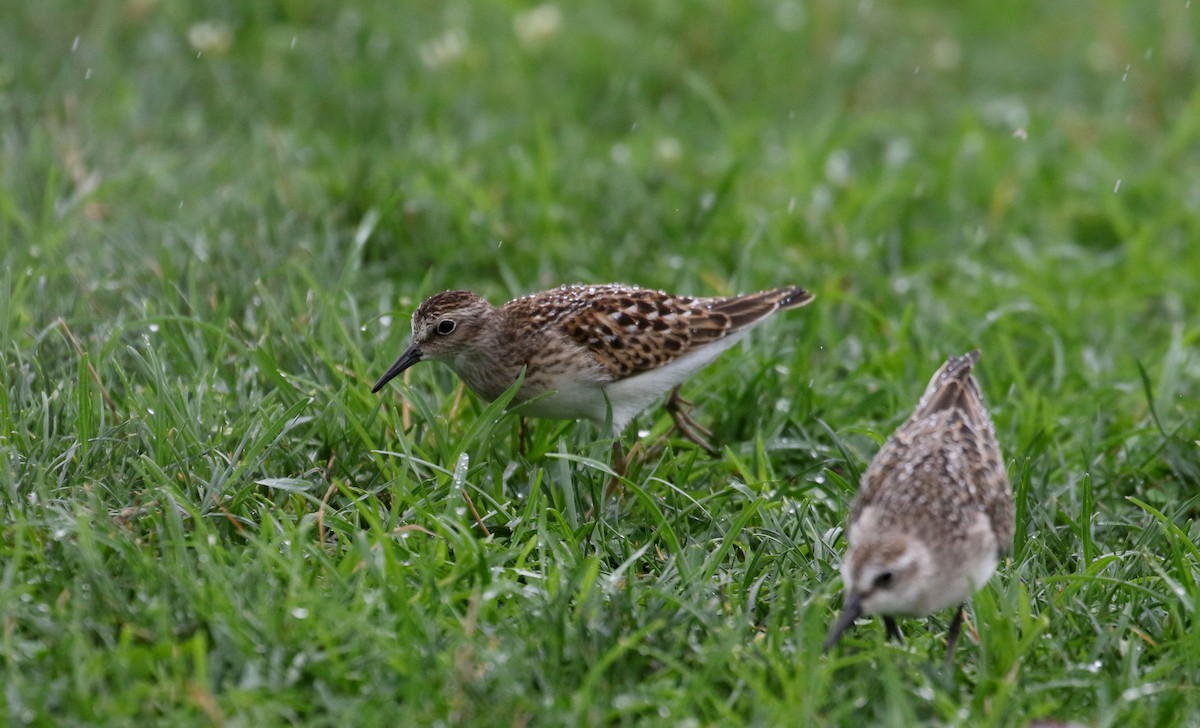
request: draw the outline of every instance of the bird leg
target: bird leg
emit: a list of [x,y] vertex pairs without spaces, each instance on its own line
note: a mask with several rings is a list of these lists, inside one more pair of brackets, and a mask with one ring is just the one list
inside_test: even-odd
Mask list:
[[522,416],[518,416],[518,438],[517,449],[518,455],[523,456],[526,454],[526,441],[528,436],[527,423],[526,418]]
[[621,439],[618,438],[613,441],[611,465],[614,474],[610,479],[605,491],[605,498],[606,500],[615,493],[619,494],[623,493],[623,486],[620,479],[624,477],[629,460],[629,456],[625,452]]
[[953,664],[953,657],[955,645],[960,633],[964,617],[964,612],[963,605],[960,604],[950,624],[948,631],[947,640],[948,644],[945,662],[948,669],[952,668]]
[[681,385],[676,385],[671,391],[665,403],[664,407],[671,416],[677,431],[686,438],[697,444],[711,455],[716,456],[720,453],[705,439],[713,436],[712,431],[692,419],[688,412],[692,404],[680,396]]
[[894,618],[889,615],[884,615],[883,619],[886,629],[887,636],[889,640],[894,640],[898,643],[903,643],[903,637]]

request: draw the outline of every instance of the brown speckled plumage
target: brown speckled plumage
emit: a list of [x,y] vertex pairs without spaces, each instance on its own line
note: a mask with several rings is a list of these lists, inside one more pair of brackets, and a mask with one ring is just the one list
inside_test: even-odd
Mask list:
[[660,367],[678,357],[755,323],[782,308],[792,308],[809,302],[813,297],[801,288],[787,288],[735,297],[701,298],[674,296],[659,291],[619,285],[580,286],[572,285],[515,299],[501,309],[508,319],[519,324],[525,333],[552,331],[562,333],[581,346],[617,380]]
[[[733,297],[691,298],[623,285],[571,285],[514,299],[498,309],[470,291],[448,291],[428,298],[412,314],[413,344],[374,387],[374,392],[406,367],[428,357],[448,364],[474,392],[491,401],[513,383],[524,366],[526,377],[515,401],[533,401],[527,411],[534,416],[605,420],[611,403],[613,428],[618,433],[638,411],[709,361],[756,324],[777,311],[802,306],[813,298],[802,288],[790,287]],[[439,334],[438,326],[450,329]]]
[[845,596],[843,615],[832,627],[826,647],[832,646],[857,615],[884,614],[891,637],[899,634],[890,615],[922,616],[956,604],[960,605],[949,634],[951,652],[961,621],[961,604],[991,576],[1002,552],[1011,548],[1016,515],[1009,482],[992,423],[977,383],[971,373],[979,352],[972,352],[961,357],[951,357],[932,378],[914,412],[880,449],[865,473],[847,520],[848,549],[842,567]]
[[875,456],[864,475],[847,521],[855,524],[864,508],[875,504],[882,514],[879,527],[920,528],[930,540],[942,541],[944,547],[952,547],[965,527],[964,520],[979,510],[986,514],[1002,550],[1010,548],[1014,532],[1014,514],[1009,482],[992,423],[971,370],[978,358],[978,352],[951,358],[936,372],[912,415],[903,423]]

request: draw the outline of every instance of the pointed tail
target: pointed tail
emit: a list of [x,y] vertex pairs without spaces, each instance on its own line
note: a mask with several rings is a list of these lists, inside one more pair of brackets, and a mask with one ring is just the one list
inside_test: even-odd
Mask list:
[[791,286],[771,290],[714,300],[710,306],[712,310],[729,316],[732,330],[740,329],[753,324],[780,310],[796,308],[806,305],[815,298],[809,291],[797,286]]

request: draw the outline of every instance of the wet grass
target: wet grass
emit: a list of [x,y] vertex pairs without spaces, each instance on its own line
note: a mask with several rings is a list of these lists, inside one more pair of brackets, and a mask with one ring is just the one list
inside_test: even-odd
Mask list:
[[[645,3],[542,9],[513,4],[8,2],[0,29],[0,519],[0,646],[5,724],[1018,725],[1049,718],[1093,725],[1196,725],[1200,714],[1199,458],[1200,120],[1197,9],[1186,3],[1030,3]],[[516,416],[463,394],[447,370],[423,364],[378,397],[368,388],[404,344],[407,315],[424,295],[467,286],[497,300],[566,282],[617,280],[702,295],[797,283],[818,294],[704,371],[686,391],[725,450],[716,460],[673,438],[661,411],[637,420],[645,448],[620,499],[603,500],[610,442],[589,425],[532,420],[522,452]],[[902,624],[906,645],[887,644],[880,624],[860,624],[831,656],[818,651],[837,602],[841,523],[862,467],[908,411],[942,358],[974,348],[1018,498],[1014,555],[973,603],[953,676],[939,669],[948,614]]]

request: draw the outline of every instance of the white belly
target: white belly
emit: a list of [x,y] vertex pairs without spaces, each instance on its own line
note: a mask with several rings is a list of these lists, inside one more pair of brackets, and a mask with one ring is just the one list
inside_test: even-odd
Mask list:
[[634,417],[675,386],[685,381],[694,373],[708,364],[747,335],[750,329],[745,329],[676,359],[661,367],[613,382],[599,383],[592,379],[574,379],[567,375],[561,376],[552,383],[553,394],[535,398],[521,407],[521,412],[534,417],[561,419],[587,418],[601,425],[607,420],[611,405],[613,436],[619,436]]

